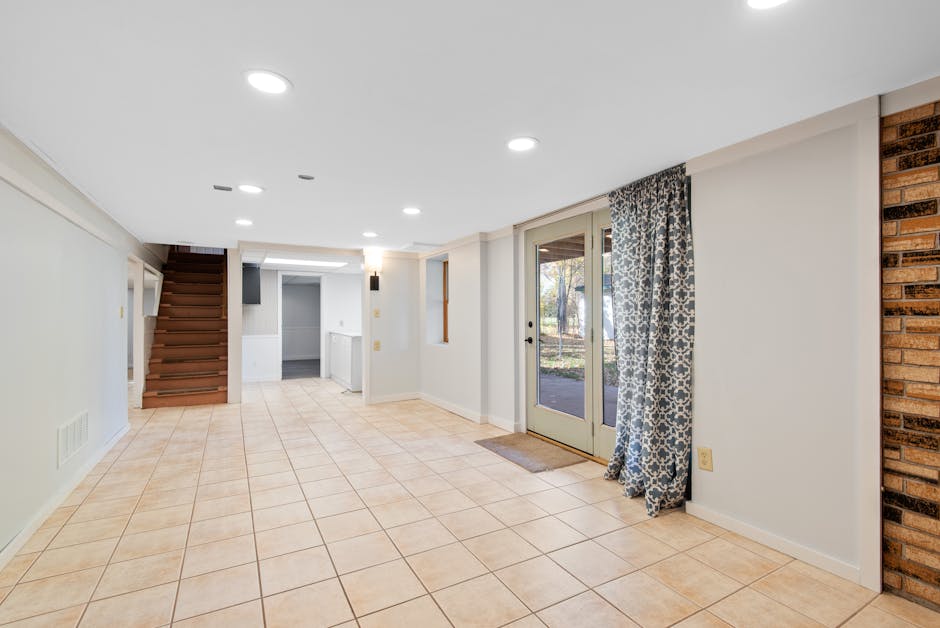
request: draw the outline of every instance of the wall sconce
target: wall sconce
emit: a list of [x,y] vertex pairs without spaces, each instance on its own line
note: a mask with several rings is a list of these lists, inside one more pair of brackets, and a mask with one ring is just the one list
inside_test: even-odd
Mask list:
[[370,291],[379,291],[379,274],[382,270],[382,250],[377,248],[368,248],[364,250],[366,271],[373,274],[369,277],[370,285]]

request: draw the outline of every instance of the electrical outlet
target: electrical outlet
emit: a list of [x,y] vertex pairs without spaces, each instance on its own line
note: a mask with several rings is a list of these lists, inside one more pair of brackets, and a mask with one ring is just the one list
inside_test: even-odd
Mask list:
[[381,343],[378,339],[373,342],[373,350],[376,351],[380,351],[381,349]]
[[707,471],[713,471],[713,460],[711,448],[703,447],[697,447],[698,459],[698,465],[699,469]]

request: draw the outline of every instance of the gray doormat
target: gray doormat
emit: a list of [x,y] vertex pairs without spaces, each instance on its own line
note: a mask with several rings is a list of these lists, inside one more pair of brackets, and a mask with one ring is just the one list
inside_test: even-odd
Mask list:
[[506,435],[475,441],[479,445],[534,473],[565,467],[585,461],[587,459],[559,447],[524,433],[514,433]]

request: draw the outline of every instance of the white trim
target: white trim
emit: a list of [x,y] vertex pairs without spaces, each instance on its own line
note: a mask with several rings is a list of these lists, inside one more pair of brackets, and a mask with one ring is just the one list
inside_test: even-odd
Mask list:
[[913,85],[890,92],[881,97],[881,115],[885,116],[897,113],[908,109],[940,100],[940,76]]
[[66,483],[43,503],[23,529],[0,552],[0,571],[13,558],[45,521],[77,487],[89,473],[130,429],[130,424],[126,423],[82,465],[74,471]]
[[419,400],[421,397],[420,393],[415,392],[411,393],[398,393],[376,396],[372,396],[366,403],[370,405],[403,401]]
[[420,399],[467,419],[475,423],[480,424],[485,423],[481,414],[472,410],[460,406],[447,401],[422,392],[418,394]]
[[690,159],[686,163],[686,172],[689,177],[704,171],[723,166],[765,152],[778,149],[837,129],[856,124],[860,121],[879,115],[879,98],[875,96],[857,102],[787,126],[755,137],[751,139]]
[[689,501],[684,505],[687,513],[741,535],[798,559],[856,583],[860,583],[860,577],[859,568],[836,558],[794,542],[732,517]]

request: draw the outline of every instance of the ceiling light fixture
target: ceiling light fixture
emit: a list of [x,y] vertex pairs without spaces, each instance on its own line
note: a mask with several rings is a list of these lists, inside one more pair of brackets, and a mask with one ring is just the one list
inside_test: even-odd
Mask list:
[[284,77],[274,72],[266,70],[251,70],[245,73],[247,82],[254,88],[259,91],[269,94],[281,94],[287,91],[291,85],[290,81]]
[[250,184],[241,184],[237,186],[239,190],[244,193],[251,194],[259,194],[263,192],[264,188],[256,185]]
[[758,10],[764,10],[774,8],[787,2],[789,0],[747,0],[747,3],[750,8]]
[[417,215],[421,213],[420,209],[416,207],[406,207],[402,210],[404,214],[414,216],[412,215]]
[[512,139],[507,143],[507,147],[514,152],[524,152],[534,149],[539,142],[538,139],[531,137],[518,137]]
[[283,258],[265,257],[263,264],[272,264],[315,267],[334,268],[340,268],[345,266],[349,263],[344,262],[313,260],[295,259]]
[[362,236],[368,238],[375,238],[379,235],[375,232],[370,231],[366,231],[362,233]]
[[235,219],[235,224],[239,226],[245,226],[243,227],[251,226],[253,225],[253,221],[245,218]]

